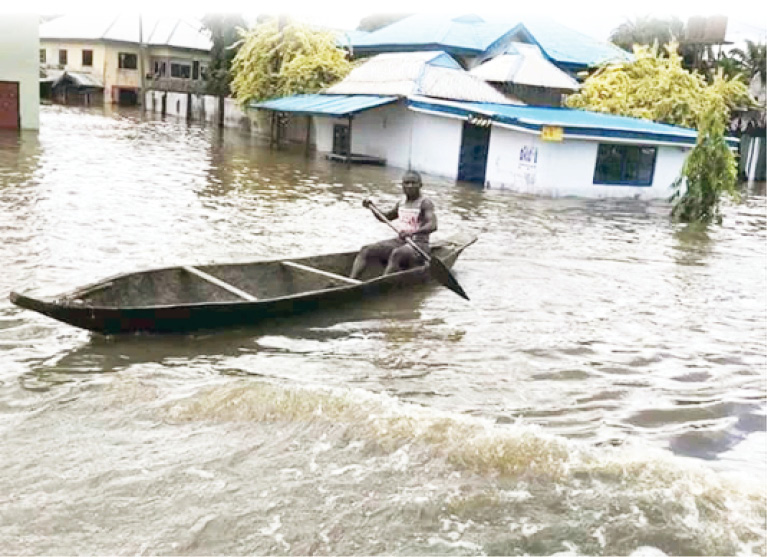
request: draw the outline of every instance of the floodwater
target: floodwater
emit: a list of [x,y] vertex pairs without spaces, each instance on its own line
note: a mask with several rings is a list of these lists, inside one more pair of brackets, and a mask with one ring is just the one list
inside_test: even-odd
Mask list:
[[10,290],[56,293],[120,272],[167,265],[273,258],[349,250],[391,234],[360,205],[367,195],[385,207],[397,197],[400,170],[339,165],[291,151],[270,151],[248,135],[125,111],[43,107],[40,133],[0,134],[0,554],[150,554],[663,555],[765,555],[767,447],[767,202],[763,190],[746,190],[742,203],[725,206],[724,224],[703,229],[670,223],[666,203],[532,198],[427,176],[425,190],[438,207],[441,237],[462,230],[480,238],[457,261],[455,272],[471,303],[436,285],[354,307],[225,332],[170,336],[100,337],[10,305]]

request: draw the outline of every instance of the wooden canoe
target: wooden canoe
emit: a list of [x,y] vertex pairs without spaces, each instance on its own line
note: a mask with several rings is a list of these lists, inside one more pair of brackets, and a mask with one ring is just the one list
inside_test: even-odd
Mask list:
[[[271,318],[282,317],[329,308],[383,294],[394,289],[430,281],[431,277],[427,265],[388,275],[382,275],[383,265],[370,265],[360,281],[348,278],[357,251],[298,258],[237,263],[169,267],[117,275],[54,297],[40,298],[11,291],[10,298],[12,303],[74,326],[104,334],[140,332],[174,333],[255,324]],[[460,253],[477,239],[473,236],[457,235],[434,243],[431,253],[451,268]]]

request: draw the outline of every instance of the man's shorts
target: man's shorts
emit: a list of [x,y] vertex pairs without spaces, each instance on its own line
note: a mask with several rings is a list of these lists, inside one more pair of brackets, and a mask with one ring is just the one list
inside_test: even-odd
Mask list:
[[[418,252],[408,245],[406,241],[398,237],[365,246],[368,252],[369,257],[376,258],[380,261],[381,265],[386,266],[393,251],[404,246],[408,248],[409,255],[408,260],[408,265],[419,265],[424,263],[423,258]],[[425,253],[430,254],[430,247],[428,242],[418,241],[414,241],[416,245],[422,249]]]

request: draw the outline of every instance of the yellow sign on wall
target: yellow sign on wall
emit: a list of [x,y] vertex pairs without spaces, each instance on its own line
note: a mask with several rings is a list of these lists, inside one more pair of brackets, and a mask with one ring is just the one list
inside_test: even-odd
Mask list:
[[556,126],[542,126],[541,135],[541,139],[544,141],[554,141],[559,142],[563,141],[563,128]]

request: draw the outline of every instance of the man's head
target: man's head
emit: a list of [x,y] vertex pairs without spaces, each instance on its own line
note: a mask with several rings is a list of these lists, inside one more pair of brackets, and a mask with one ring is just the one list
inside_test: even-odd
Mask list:
[[416,199],[419,197],[422,184],[422,179],[420,174],[415,171],[408,171],[403,175],[402,184],[403,191],[408,199]]

